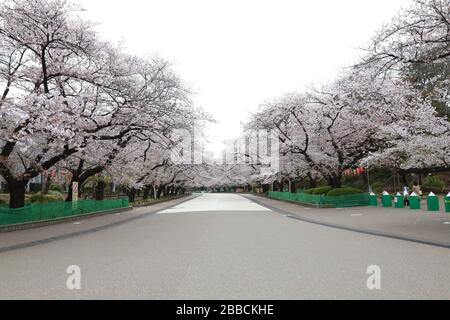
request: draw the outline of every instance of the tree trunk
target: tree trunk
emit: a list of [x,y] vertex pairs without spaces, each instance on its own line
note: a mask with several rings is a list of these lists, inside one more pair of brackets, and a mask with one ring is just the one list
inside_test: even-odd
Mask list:
[[163,191],[165,187],[166,186],[161,186],[163,185],[159,186],[157,193],[157,197],[158,199],[162,197],[160,196],[163,195],[164,197]]
[[10,208],[12,209],[21,208],[25,206],[25,198],[26,186],[28,182],[29,181],[8,181],[7,183],[7,187],[10,193],[9,209]]
[[105,192],[106,184],[104,181],[100,180],[99,182],[98,180],[95,190],[95,199],[98,200],[104,200],[105,196]]
[[67,196],[65,201],[68,202],[72,202],[73,194],[72,183],[72,179],[70,183],[69,183]]
[[131,189],[130,189],[128,193],[129,201],[131,203],[133,203],[135,200],[136,190],[137,189],[133,188]]
[[48,194],[49,192],[50,187],[51,183],[51,176],[48,174],[47,174],[44,182],[42,186],[42,193],[44,194]]
[[73,184],[74,182],[78,182],[78,189],[81,190],[80,176],[82,172],[84,165],[84,160],[80,160],[77,168],[75,171],[72,171],[72,177],[69,186],[68,194],[67,195],[66,202],[72,202],[73,198]]
[[143,200],[148,200],[150,194],[151,188],[151,186],[145,186],[143,196]]

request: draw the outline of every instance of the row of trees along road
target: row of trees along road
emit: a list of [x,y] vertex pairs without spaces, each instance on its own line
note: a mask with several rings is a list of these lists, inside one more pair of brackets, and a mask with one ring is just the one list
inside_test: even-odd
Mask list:
[[79,16],[80,8],[65,1],[55,0],[8,0],[1,3],[0,16],[0,174],[6,181],[10,194],[10,208],[24,207],[26,186],[31,179],[51,168],[63,168],[72,171],[72,181],[82,183],[91,176],[105,172],[129,186],[130,190],[158,180],[158,184],[182,182],[182,178],[177,179],[178,172],[170,165],[170,151],[176,141],[171,138],[175,129],[190,129],[194,121],[209,117],[200,110],[193,107],[189,98],[189,91],[167,62],[157,57],[142,58],[128,54],[120,47],[101,40],[93,29],[93,24]]
[[[128,54],[120,47],[99,39],[90,22],[79,17],[79,7],[60,0],[5,0],[0,9],[0,171],[10,191],[10,207],[17,208],[25,204],[25,187],[31,179],[52,168],[71,171],[72,182],[83,184],[89,177],[104,173],[127,188],[132,201],[137,190],[143,189],[145,194],[175,193],[183,187],[246,185],[255,182],[266,184],[280,178],[308,180],[312,187],[324,178],[333,187],[341,186],[344,171],[355,166],[376,166],[393,168],[403,174],[448,171],[450,167],[450,124],[449,120],[450,72],[450,6],[448,0],[415,0],[375,34],[359,64],[344,71],[338,79],[326,85],[303,92],[293,92],[264,103],[245,125],[243,137],[266,130],[278,132],[280,142],[280,173],[268,175],[254,158],[250,165],[240,164],[215,165],[204,163],[193,165],[172,162],[174,152],[181,141],[177,133],[181,130],[192,132],[199,122],[211,119],[203,111],[192,106],[189,91],[167,62],[157,57],[142,58]],[[70,189],[67,201],[73,199]]]
[[333,187],[341,187],[344,170],[359,166],[374,166],[392,168],[401,174],[414,173],[432,173],[450,170],[450,111],[449,107],[450,87],[450,2],[446,0],[414,0],[409,8],[403,10],[375,34],[362,59],[356,66],[345,70],[339,78],[330,84],[301,93],[290,93],[263,104],[246,125],[244,134],[264,129],[274,130],[279,134],[281,175],[265,176],[256,174],[254,181],[270,183],[280,177],[288,179],[307,179],[312,188],[323,178]]

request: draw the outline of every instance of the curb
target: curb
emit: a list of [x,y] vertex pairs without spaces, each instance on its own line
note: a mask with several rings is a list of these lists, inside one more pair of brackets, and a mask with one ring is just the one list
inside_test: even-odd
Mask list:
[[73,216],[58,218],[47,220],[37,221],[11,225],[0,226],[0,234],[10,232],[31,229],[63,223],[70,222],[92,218],[105,215],[127,211],[134,209],[130,206],[131,207],[113,209],[111,210],[100,211],[92,213],[85,214]]
[[268,199],[284,202],[294,204],[298,204],[296,205],[312,208],[334,208],[331,206],[316,204],[308,203],[294,200],[282,199],[274,198],[266,195],[258,194],[248,194]]
[[170,198],[160,199],[152,201],[147,203],[135,205],[133,205],[133,208],[139,208],[151,206],[156,204],[161,203],[168,201],[175,200],[187,197],[193,195],[191,194],[186,194],[182,195],[176,196]]

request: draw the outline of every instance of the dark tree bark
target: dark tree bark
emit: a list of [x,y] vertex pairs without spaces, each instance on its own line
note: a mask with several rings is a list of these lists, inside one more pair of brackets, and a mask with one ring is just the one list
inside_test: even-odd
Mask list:
[[145,186],[143,197],[143,200],[148,200],[148,198],[149,198],[152,186],[146,185],[148,186]]
[[164,185],[160,185],[157,192],[157,197],[158,199],[162,197],[160,196],[165,196],[165,187]]
[[51,181],[51,177],[48,175],[47,175],[44,182],[42,186],[42,193],[44,194],[48,194],[50,189]]
[[95,199],[98,200],[104,200],[105,196],[105,192],[106,184],[103,180],[99,180],[96,185],[95,192]]
[[[68,202],[72,202],[73,198],[73,189],[72,187],[74,182],[79,182],[78,179],[78,177],[72,177],[72,178],[69,184],[68,193],[65,201]],[[80,183],[79,186],[79,190],[81,190],[80,187]]]
[[10,199],[9,208],[13,209],[25,207],[25,196],[26,188],[28,181],[24,181],[10,180],[11,181],[7,181],[7,187],[10,193]]
[[133,203],[135,200],[136,190],[137,189],[133,188],[131,189],[130,189],[128,193],[129,201],[131,203]]
[[104,168],[100,166],[95,167],[84,170],[84,160],[80,160],[79,164],[76,170],[72,172],[72,178],[69,187],[68,196],[67,194],[66,202],[71,202],[73,198],[73,193],[72,186],[74,182],[78,182],[79,188],[81,191],[81,187],[89,177],[91,177],[97,174],[102,172]]

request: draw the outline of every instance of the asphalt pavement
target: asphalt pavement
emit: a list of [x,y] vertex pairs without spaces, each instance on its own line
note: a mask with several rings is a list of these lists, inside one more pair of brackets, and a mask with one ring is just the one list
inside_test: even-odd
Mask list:
[[[130,211],[124,216],[102,217],[84,220],[79,224],[71,223],[8,234],[0,234],[0,298],[5,299],[450,299],[450,249],[436,246],[338,229],[294,219],[283,213],[236,194],[205,194],[186,201],[176,200],[156,208],[141,208]],[[67,267],[79,266],[81,290],[69,290]],[[380,267],[380,289],[368,290],[367,281],[370,276],[367,271],[370,266]],[[309,208],[296,207],[299,213],[310,212]]]

